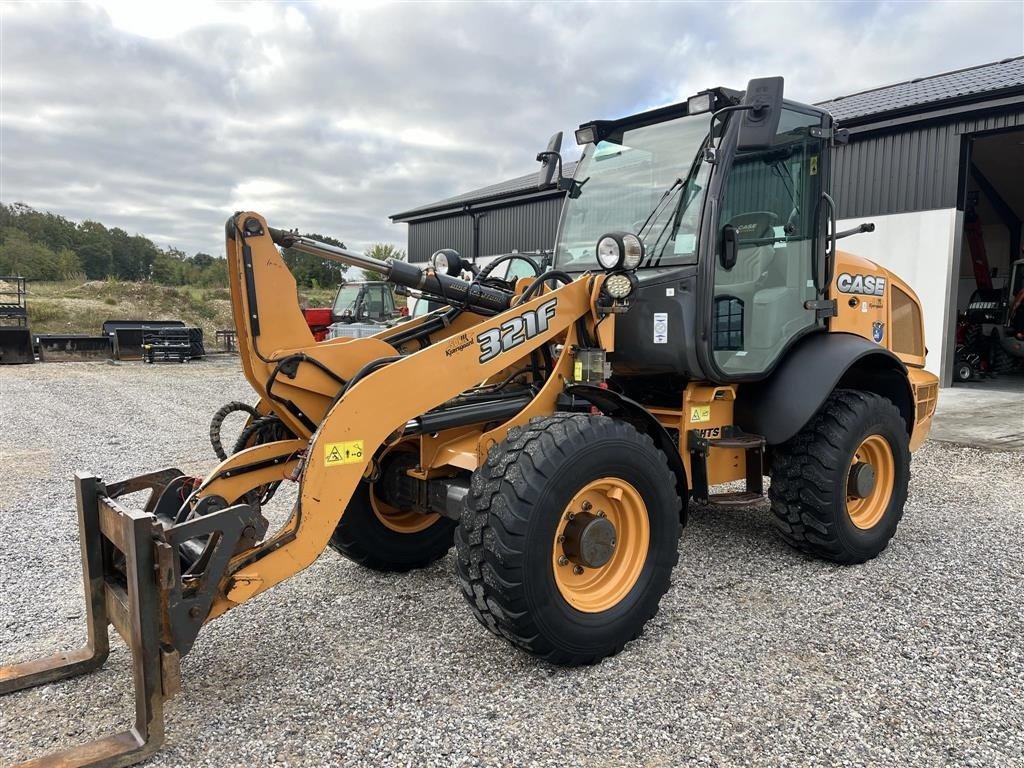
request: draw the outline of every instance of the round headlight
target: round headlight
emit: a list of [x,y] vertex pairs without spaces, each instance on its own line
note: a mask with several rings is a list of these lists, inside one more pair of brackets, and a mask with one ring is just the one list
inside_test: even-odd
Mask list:
[[597,261],[603,269],[608,270],[614,269],[618,267],[621,261],[623,254],[623,248],[621,240],[617,237],[613,235],[605,235],[598,242],[596,250]]
[[624,248],[624,253],[622,263],[623,268],[631,270],[637,268],[643,260],[644,252],[643,245],[639,237],[633,234],[625,234],[622,239]]
[[605,281],[604,286],[604,291],[612,298],[618,300],[624,299],[630,295],[633,289],[633,281],[630,275],[621,273],[617,273],[608,276]]
[[461,258],[457,251],[453,249],[442,249],[437,251],[431,256],[430,261],[435,271],[444,274],[451,276],[458,276],[462,271],[463,267]]

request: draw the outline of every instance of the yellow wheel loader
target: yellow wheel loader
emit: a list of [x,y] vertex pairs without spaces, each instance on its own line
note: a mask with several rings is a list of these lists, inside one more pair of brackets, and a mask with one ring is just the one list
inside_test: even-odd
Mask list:
[[[474,614],[490,631],[542,659],[562,665],[594,664],[638,636],[666,593],[688,504],[746,505],[761,501],[767,474],[772,513],[784,540],[806,553],[847,564],[878,556],[893,536],[907,500],[910,454],[927,435],[937,399],[937,379],[926,371],[921,305],[906,283],[876,264],[836,250],[837,239],[872,227],[837,233],[829,187],[831,146],[846,138],[826,111],[782,99],[782,78],[752,80],[745,92],[711,88],[682,103],[620,119],[589,122],[575,132],[584,153],[572,178],[561,177],[560,135],[541,154],[540,184],[556,183],[567,192],[551,268],[507,269],[512,278],[467,279],[458,253],[442,250],[428,267],[373,259],[271,226],[259,213],[239,212],[226,222],[228,270],[241,364],[259,399],[236,449],[202,479],[169,469],[115,483],[80,474],[76,480],[89,634],[86,648],[0,669],[0,691],[7,693],[96,669],[108,655],[108,623],[123,637],[134,658],[137,722],[127,731],[47,758],[37,764],[126,766],[152,753],[163,740],[162,704],[179,688],[178,666],[204,625],[307,567],[329,546],[355,561],[380,570],[407,570],[443,557],[455,541],[457,579]],[[439,303],[443,308],[367,338],[314,341],[296,300],[296,285],[278,250],[286,246],[376,272]],[[285,525],[271,533],[261,510],[281,483],[297,483],[297,502]]]

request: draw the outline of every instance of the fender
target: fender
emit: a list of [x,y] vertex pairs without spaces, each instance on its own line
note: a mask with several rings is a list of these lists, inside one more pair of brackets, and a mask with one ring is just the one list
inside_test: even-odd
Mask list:
[[804,427],[834,389],[845,384],[881,394],[894,401],[908,423],[908,431],[913,425],[913,401],[905,364],[890,351],[860,336],[846,333],[817,333],[807,337],[795,346],[766,379],[755,383],[742,385],[737,398],[735,413],[736,424],[747,432],[763,435],[769,445],[781,444],[792,437]]
[[680,517],[681,524],[685,526],[687,519],[688,481],[677,443],[655,417],[641,404],[619,393],[590,384],[576,384],[565,388],[565,394],[582,399],[591,403],[607,415],[633,423],[638,429],[651,437],[657,447],[666,455],[669,467],[677,479],[676,488],[682,502]]

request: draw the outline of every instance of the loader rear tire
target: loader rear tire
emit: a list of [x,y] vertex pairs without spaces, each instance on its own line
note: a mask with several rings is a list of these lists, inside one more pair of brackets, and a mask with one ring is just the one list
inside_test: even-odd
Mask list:
[[361,481],[330,540],[331,547],[347,558],[370,569],[383,572],[403,572],[424,567],[445,556],[452,545],[455,521],[436,515],[422,515],[418,513],[390,514],[385,505],[376,499],[369,484]]
[[[769,496],[777,530],[788,543],[805,553],[843,564],[863,563],[885,550],[902,517],[908,492],[910,456],[906,424],[897,407],[889,400],[874,393],[849,390],[835,390],[811,420],[797,435],[773,451]],[[866,466],[868,479],[858,488],[857,469]]]
[[510,430],[505,440],[492,448],[485,463],[474,473],[456,538],[458,579],[465,597],[479,621],[493,633],[548,662],[569,666],[592,664],[618,652],[641,633],[646,622],[655,615],[676,561],[681,502],[666,457],[649,438],[627,423],[604,416],[557,413]]

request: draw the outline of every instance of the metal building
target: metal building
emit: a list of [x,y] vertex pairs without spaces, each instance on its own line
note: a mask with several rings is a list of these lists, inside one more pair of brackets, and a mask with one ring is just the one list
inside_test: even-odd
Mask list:
[[[965,219],[977,223],[985,256],[997,287],[1006,279],[1013,261],[1020,259],[1024,213],[1024,56],[874,89],[822,103],[851,134],[849,144],[834,149],[832,188],[843,230],[869,218],[876,225],[875,233],[854,238],[843,246],[894,270],[912,286],[924,303],[929,365],[946,385],[950,384],[957,312],[964,309],[978,281],[973,257],[965,239]],[[394,215],[392,221],[409,223],[408,250],[411,262],[424,262],[437,248],[452,247],[464,255],[482,257],[503,252],[553,247],[563,192],[554,188],[536,189],[536,172]],[[570,176],[574,164],[567,162],[565,172]]]

